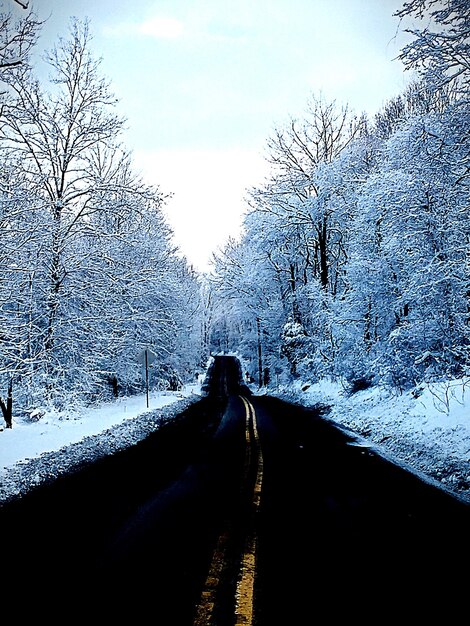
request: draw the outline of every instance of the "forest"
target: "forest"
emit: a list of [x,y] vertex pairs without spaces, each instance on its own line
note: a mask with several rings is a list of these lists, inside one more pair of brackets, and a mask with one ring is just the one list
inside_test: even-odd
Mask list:
[[198,318],[200,303],[198,278],[172,244],[172,234],[161,210],[167,200],[159,190],[148,186],[134,173],[131,157],[121,141],[124,120],[116,113],[116,100],[89,49],[90,31],[86,21],[73,20],[68,38],[61,40],[45,57],[50,70],[50,84],[40,84],[28,60],[41,26],[31,11],[18,22],[9,13],[0,17],[2,82],[0,129],[0,384],[1,406],[7,426],[11,424],[13,398],[16,412],[32,413],[43,406],[95,402],[122,393],[133,393],[143,387],[142,366],[138,356],[146,349],[152,356],[151,387],[175,389],[194,372],[202,356]]
[[470,347],[469,74],[470,6],[459,0],[415,0],[405,3],[396,17],[422,19],[423,28],[413,30],[399,57],[414,77],[404,92],[386,103],[371,119],[314,95],[306,105],[305,115],[277,128],[267,142],[266,153],[271,173],[263,183],[250,191],[242,239],[230,241],[217,258],[213,289],[212,343],[219,349],[238,350],[251,364],[250,375],[259,384],[288,384],[294,378],[316,382],[325,378],[345,380],[352,390],[380,383],[402,390],[427,382],[463,377],[469,373]]
[[214,257],[212,274],[198,275],[176,248],[162,209],[169,200],[158,188],[148,186],[135,172],[131,154],[121,142],[125,121],[117,112],[117,100],[90,49],[90,27],[87,21],[73,20],[67,37],[46,53],[50,83],[39,82],[31,58],[41,26],[31,9],[18,19],[10,11],[0,15],[0,405],[7,428],[12,426],[12,411],[35,416],[41,406],[96,402],[143,389],[141,353],[146,349],[152,353],[151,384],[156,389],[176,389],[204,366],[211,352],[236,352],[258,386],[329,378],[345,380],[353,389],[381,383],[403,390],[422,383],[468,376],[470,363],[469,56],[470,8],[465,0],[409,0],[396,15],[399,21],[411,17],[423,27],[413,29],[399,58],[414,77],[404,92],[387,102],[371,119],[313,93],[302,116],[276,128],[265,144],[271,174],[248,194],[242,236],[230,240]]

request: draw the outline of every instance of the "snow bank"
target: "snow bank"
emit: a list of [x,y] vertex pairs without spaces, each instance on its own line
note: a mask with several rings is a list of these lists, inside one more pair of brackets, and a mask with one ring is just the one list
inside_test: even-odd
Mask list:
[[182,392],[163,392],[150,394],[147,410],[145,394],[127,398],[123,397],[114,402],[107,403],[95,408],[85,408],[59,413],[48,412],[36,422],[23,420],[15,421],[13,428],[0,431],[0,502],[27,491],[36,485],[54,478],[78,466],[132,445],[143,439],[162,423],[178,414],[191,404],[200,399],[201,380],[198,384],[186,386]]
[[298,382],[289,389],[279,389],[275,394],[306,406],[321,404],[330,406],[329,419],[366,439],[384,456],[451,491],[460,497],[470,501],[470,378],[442,383],[424,385],[402,394],[389,388],[377,386],[351,394],[346,386],[330,380],[326,380],[313,384]]

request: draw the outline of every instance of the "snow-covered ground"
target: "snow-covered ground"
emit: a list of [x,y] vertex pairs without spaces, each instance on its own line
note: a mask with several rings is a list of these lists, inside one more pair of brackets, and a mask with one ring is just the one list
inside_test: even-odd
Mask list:
[[79,465],[131,445],[144,438],[161,423],[179,413],[187,406],[200,398],[202,380],[195,384],[185,386],[181,392],[168,392],[150,393],[148,409],[146,394],[129,397],[123,397],[95,408],[84,408],[58,413],[48,412],[36,421],[22,419],[14,420],[12,429],[0,430],[0,501],[25,492],[33,486],[53,478]]
[[323,404],[331,407],[328,418],[359,435],[361,440],[371,445],[384,456],[449,491],[470,503],[470,378],[424,386],[402,394],[385,387],[372,387],[352,394],[339,383],[326,381],[312,385],[299,382],[288,389],[279,389],[275,394],[305,406]]
[[[325,404],[331,407],[328,418],[358,434],[359,438],[378,450],[381,454],[423,476],[470,502],[470,379],[430,386],[400,395],[385,388],[376,387],[351,394],[339,384],[326,381],[313,385],[298,383],[288,389],[279,389],[274,394],[305,405]],[[15,421],[12,429],[0,431],[0,501],[24,492],[39,483],[51,479],[83,463],[114,452],[142,439],[164,421],[171,418],[191,403],[200,399],[202,378],[197,384],[186,386],[182,392],[150,394],[150,409],[146,409],[146,395],[120,399],[96,408],[58,414],[48,413],[37,421]]]

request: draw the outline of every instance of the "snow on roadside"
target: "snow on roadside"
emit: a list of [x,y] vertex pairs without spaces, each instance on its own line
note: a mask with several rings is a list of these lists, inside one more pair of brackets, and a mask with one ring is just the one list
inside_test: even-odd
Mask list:
[[48,412],[36,422],[21,420],[14,421],[13,428],[0,431],[0,502],[26,492],[34,486],[52,479],[78,466],[137,443],[157,428],[163,422],[173,417],[200,398],[200,383],[185,387],[181,392],[168,392],[150,393],[149,406],[147,410],[145,394],[131,397],[123,397],[95,408],[85,408],[59,413]]
[[347,388],[336,382],[324,381],[314,384],[298,382],[290,390],[280,390],[275,394],[306,406],[321,404],[330,406],[328,418],[372,443],[382,455],[432,481],[465,500],[470,501],[470,378],[448,382],[426,385],[402,394],[385,387],[377,386],[351,394]]
[[[328,418],[372,444],[381,454],[433,481],[470,502],[470,379],[423,387],[400,395],[384,387],[374,387],[352,394],[339,383],[328,381],[312,384],[298,382],[289,388],[268,392],[307,406],[322,404],[330,406]],[[162,393],[150,395],[150,407],[147,411],[145,395],[123,398],[95,409],[83,409],[74,413],[46,414],[37,423],[15,421],[13,429],[0,431],[0,502],[25,492],[35,485],[54,478],[78,466],[131,445],[144,438],[163,422],[173,417],[200,398],[202,379],[197,384],[186,387],[182,393]]]

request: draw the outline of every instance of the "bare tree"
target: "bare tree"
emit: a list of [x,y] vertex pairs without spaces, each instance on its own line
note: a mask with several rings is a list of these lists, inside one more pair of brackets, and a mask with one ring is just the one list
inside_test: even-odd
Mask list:
[[[29,8],[29,2],[18,0],[12,0],[10,6],[3,11],[0,8],[0,122],[8,100],[9,90],[7,75],[11,73],[15,68],[26,65],[29,53],[36,42],[40,24],[33,12]],[[15,215],[24,204],[18,201],[15,193],[9,186],[4,184],[8,168],[4,168],[0,191],[0,228],[9,235],[8,242],[2,237],[3,250],[0,260],[0,266],[3,270],[2,258],[7,258],[12,252],[8,244],[12,242],[12,234],[15,230],[12,226],[11,219],[15,220]],[[8,389],[6,402],[0,396],[0,405],[7,427],[12,428],[12,393],[13,379],[8,375]],[[26,238],[23,233],[17,233],[15,244],[16,249],[22,249]],[[4,341],[6,337],[2,336],[0,340]],[[26,12],[26,15],[16,15]]]
[[409,17],[420,19],[423,24],[422,28],[406,28],[405,31],[413,35],[414,39],[404,47],[399,57],[409,69],[413,68],[425,72],[436,86],[442,86],[442,84],[459,82],[462,87],[462,91],[468,93],[470,78],[470,6],[467,0],[448,0],[444,3],[440,0],[411,0],[404,3],[403,7],[394,14],[402,20]]
[[46,297],[47,313],[43,331],[44,363],[50,364],[62,288],[67,272],[66,260],[68,247],[77,230],[94,208],[92,200],[99,185],[106,185],[106,180],[98,181],[89,174],[93,150],[99,145],[112,146],[123,127],[123,121],[113,110],[116,101],[107,82],[99,75],[99,63],[92,58],[88,49],[90,37],[87,23],[74,20],[71,26],[71,38],[60,42],[46,57],[53,72],[54,90],[49,94],[44,93],[29,67],[24,66],[9,75],[9,83],[15,97],[5,110],[0,136],[5,154],[18,159],[24,179],[41,195],[48,210],[49,225],[49,259],[48,264],[49,284]]
[[[27,64],[29,54],[36,42],[38,34],[41,24],[32,10],[29,10],[29,3],[18,0],[12,0],[9,10],[4,12],[0,11],[0,119],[6,103],[9,90],[7,73],[11,70]],[[15,17],[15,13],[19,12],[23,13],[28,10],[27,14]],[[15,7],[21,7],[17,12]]]
[[[280,227],[288,231],[292,249],[297,251],[296,259],[292,257],[284,269],[289,275],[291,290],[295,291],[295,283],[305,275],[305,265],[317,276],[327,291],[330,283],[329,274],[331,255],[332,215],[334,211],[334,205],[323,192],[322,170],[331,165],[361,132],[365,121],[353,115],[347,107],[339,108],[335,102],[326,102],[321,98],[312,97],[303,121],[292,119],[286,128],[277,129],[267,144],[268,153],[267,159],[273,166],[272,180],[263,188],[252,190],[251,201],[255,210],[268,212],[275,215]],[[299,253],[304,257],[298,268]]]

